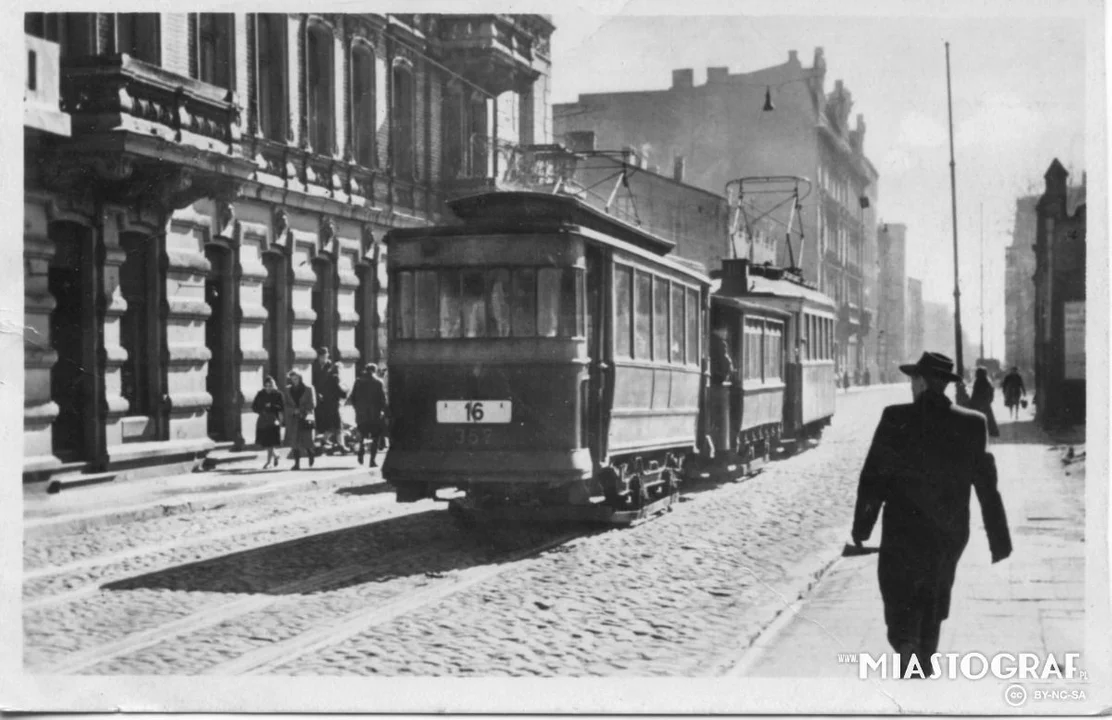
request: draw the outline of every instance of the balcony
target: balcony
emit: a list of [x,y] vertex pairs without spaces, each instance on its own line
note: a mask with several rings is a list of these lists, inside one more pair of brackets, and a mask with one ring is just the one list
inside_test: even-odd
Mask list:
[[534,44],[538,40],[508,19],[498,15],[444,15],[437,24],[437,37],[439,49],[446,62],[468,79],[495,95],[511,90],[523,93],[541,73],[535,66]]
[[25,35],[25,48],[27,56],[24,104],[24,127],[58,136],[68,137],[71,132],[71,118],[60,110],[60,68],[58,44],[29,35]]
[[124,137],[125,149],[150,154],[166,152],[166,142],[185,150],[177,160],[186,161],[200,150],[229,157],[235,155],[240,138],[240,110],[233,92],[179,75],[135,59],[126,54],[80,58],[66,64],[63,69],[62,86],[63,108],[73,116],[73,135],[110,135]]

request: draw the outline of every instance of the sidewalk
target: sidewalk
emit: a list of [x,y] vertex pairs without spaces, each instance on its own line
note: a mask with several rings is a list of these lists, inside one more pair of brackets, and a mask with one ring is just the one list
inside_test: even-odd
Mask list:
[[[1014,548],[1011,558],[992,566],[977,500],[972,499],[970,540],[958,569],[950,617],[943,626],[939,652],[1081,653],[1081,668],[1085,662],[1084,569],[1084,462],[1063,465],[1066,448],[1039,431],[1029,410],[1013,424],[1002,406],[995,410],[1002,434],[991,443],[999,468],[999,486],[1006,507]],[[877,555],[837,559],[810,595],[785,612],[731,671],[731,676],[857,679],[858,663],[839,663],[838,654],[890,653],[876,573]],[[1084,428],[1074,433],[1077,454],[1084,450]],[[867,544],[876,545],[880,536],[879,524]],[[846,537],[848,541],[852,509],[846,509]]]
[[24,486],[23,499],[24,538],[45,537],[108,525],[252,502],[268,496],[301,491],[315,487],[332,488],[383,483],[379,468],[358,467],[355,455],[320,456],[311,469],[303,458],[300,471],[289,470],[293,462],[285,457],[289,452],[283,448],[279,469],[262,470],[266,451],[259,451],[252,458],[221,465],[213,470],[71,488],[56,494],[47,494]]

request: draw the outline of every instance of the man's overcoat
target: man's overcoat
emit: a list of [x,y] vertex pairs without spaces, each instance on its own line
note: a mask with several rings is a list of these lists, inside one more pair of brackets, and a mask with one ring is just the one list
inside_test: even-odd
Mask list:
[[942,394],[926,390],[915,403],[886,407],[878,426],[860,478],[853,531],[854,541],[864,541],[871,533],[883,505],[884,511],[878,570],[880,585],[888,619],[913,605],[925,602],[932,606],[924,609],[940,621],[948,617],[951,591],[957,564],[969,538],[970,489],[975,488],[993,556],[1007,556],[1012,549],[1005,512],[997,486],[995,460],[987,450],[986,420],[982,414],[955,405]]

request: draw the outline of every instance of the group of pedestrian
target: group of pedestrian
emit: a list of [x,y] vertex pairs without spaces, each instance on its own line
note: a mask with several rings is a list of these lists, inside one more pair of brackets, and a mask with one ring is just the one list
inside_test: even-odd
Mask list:
[[[984,415],[986,419],[989,435],[994,438],[999,436],[999,428],[992,407],[995,396],[995,388],[986,368],[981,367],[976,370],[974,383],[968,406]],[[1020,408],[1026,406],[1026,389],[1017,367],[1012,367],[1001,383],[1005,404],[1011,415],[1012,419],[1017,419]]]
[[341,379],[341,364],[331,360],[329,350],[323,347],[318,349],[311,371],[311,384],[306,384],[300,371],[292,370],[287,374],[287,387],[280,391],[273,376],[266,376],[262,390],[257,393],[252,406],[256,415],[256,443],[268,452],[263,469],[278,465],[277,448],[282,445],[281,430],[285,428],[285,446],[289,448],[294,470],[299,470],[302,453],[306,454],[310,468],[314,465],[319,437],[323,450],[343,448],[340,408],[345,399],[354,407],[358,440],[358,461],[361,466],[369,443],[370,467],[377,466],[377,453],[384,442],[387,429],[387,405],[384,381],[376,364],[368,363],[349,393]]

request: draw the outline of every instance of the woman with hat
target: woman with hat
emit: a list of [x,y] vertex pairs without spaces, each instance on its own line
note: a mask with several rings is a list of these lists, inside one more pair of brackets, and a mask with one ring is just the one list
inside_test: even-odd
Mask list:
[[305,384],[302,375],[295,370],[288,373],[288,384],[285,394],[285,411],[286,445],[291,448],[294,461],[293,470],[300,470],[300,455],[303,450],[307,453],[310,467],[315,460],[314,441],[316,396],[313,388]]
[[917,363],[899,366],[911,378],[913,403],[885,407],[861,472],[852,531],[853,543],[859,547],[871,534],[883,507],[883,517],[878,572],[889,642],[902,659],[914,656],[926,675],[931,673],[930,656],[937,651],[942,622],[948,617],[956,567],[970,536],[970,490],[976,490],[994,564],[1010,555],[1012,549],[1005,511],[998,491],[995,460],[987,450],[986,417],[955,404],[944,394],[947,384],[961,380],[953,371],[953,362],[942,354],[925,352]]

